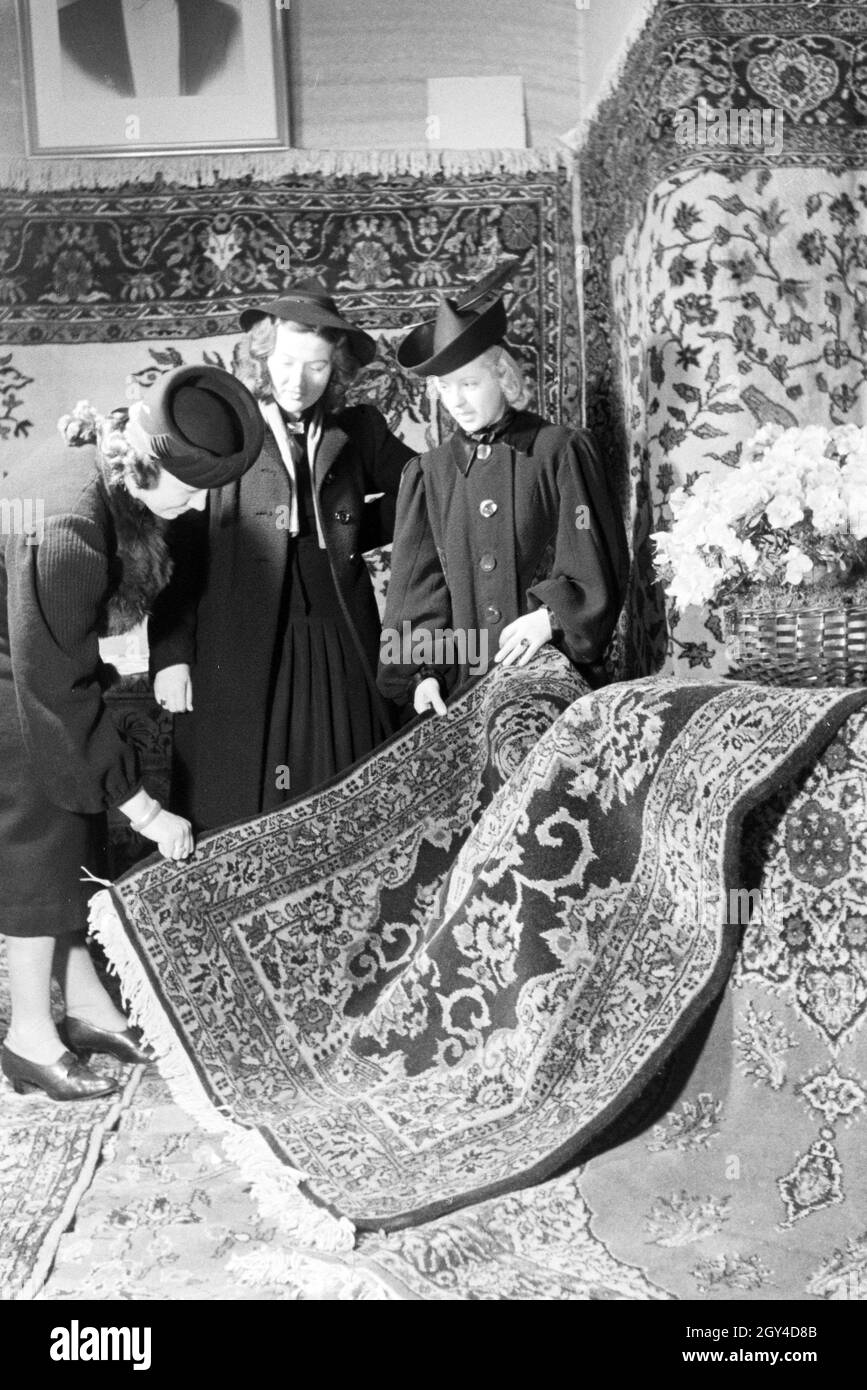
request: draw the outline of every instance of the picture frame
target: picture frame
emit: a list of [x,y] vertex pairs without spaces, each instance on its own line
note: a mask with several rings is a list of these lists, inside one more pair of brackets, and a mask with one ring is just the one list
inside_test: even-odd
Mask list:
[[77,0],[16,0],[28,157],[137,156],[287,148],[290,140],[285,5],[259,0]]

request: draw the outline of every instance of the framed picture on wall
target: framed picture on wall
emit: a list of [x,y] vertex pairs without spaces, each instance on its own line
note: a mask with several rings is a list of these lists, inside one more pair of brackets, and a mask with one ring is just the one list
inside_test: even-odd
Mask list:
[[172,152],[263,149],[289,145],[284,13],[288,6],[273,0],[17,0],[28,155],[142,155]]

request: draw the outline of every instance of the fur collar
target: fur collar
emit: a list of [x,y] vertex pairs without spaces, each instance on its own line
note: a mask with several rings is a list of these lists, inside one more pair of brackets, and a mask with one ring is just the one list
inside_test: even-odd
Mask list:
[[166,539],[167,523],[134,498],[122,483],[110,483],[105,465],[100,459],[100,471],[113,526],[109,530],[109,588],[100,625],[103,634],[113,636],[128,632],[147,617],[157,596],[168,584],[173,568]]

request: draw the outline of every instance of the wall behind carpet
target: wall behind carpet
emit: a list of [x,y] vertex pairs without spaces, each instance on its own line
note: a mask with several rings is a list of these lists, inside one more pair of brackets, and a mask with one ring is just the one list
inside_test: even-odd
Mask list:
[[[579,17],[573,0],[473,0],[325,0],[290,0],[287,16],[293,145],[305,148],[394,148],[425,144],[426,82],[427,77],[519,74],[524,80],[529,144],[549,144],[574,123],[579,61]],[[14,0],[0,0],[0,156],[21,155],[25,148]]]

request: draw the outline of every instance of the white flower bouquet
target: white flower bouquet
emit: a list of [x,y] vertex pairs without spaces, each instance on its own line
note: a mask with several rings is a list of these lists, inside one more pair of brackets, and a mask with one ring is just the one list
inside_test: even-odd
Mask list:
[[669,530],[654,534],[657,573],[677,606],[741,604],[749,594],[751,607],[771,609],[805,607],[809,587],[811,600],[823,601],[826,593],[848,585],[850,598],[867,599],[867,429],[850,424],[831,428],[816,426],[786,429],[774,424],[764,426],[745,447],[740,465],[718,476],[700,475],[689,487],[675,490],[669,500],[674,522]]

